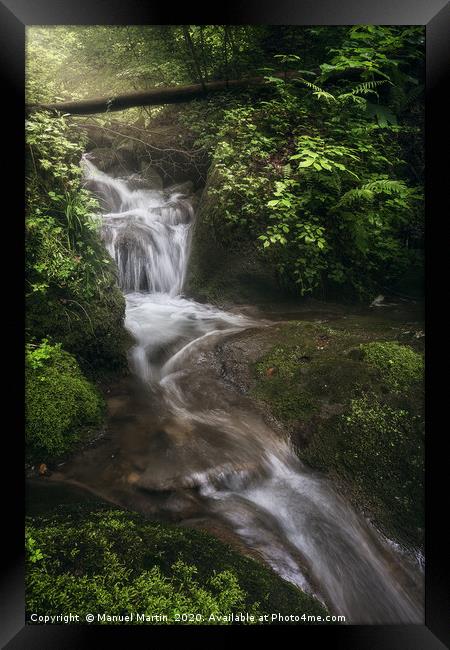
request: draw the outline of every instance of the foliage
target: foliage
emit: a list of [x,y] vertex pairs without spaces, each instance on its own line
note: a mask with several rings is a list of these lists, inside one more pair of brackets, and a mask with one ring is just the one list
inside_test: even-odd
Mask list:
[[51,460],[70,450],[79,439],[86,427],[98,425],[101,420],[103,412],[103,402],[95,388],[83,376],[74,357],[63,350],[60,344],[52,345],[47,340],[43,340],[40,345],[28,343],[26,351],[26,442],[27,456],[32,460]]
[[389,389],[397,392],[406,390],[412,384],[423,379],[424,371],[424,364],[423,357],[408,346],[401,345],[396,342],[371,342],[360,346],[364,353],[364,358],[367,363],[379,369],[383,381]]
[[[27,29],[27,102],[45,102],[112,94],[162,85],[173,85],[192,82],[209,81],[214,79],[238,77],[247,73],[249,66],[259,65],[264,57],[262,38],[267,31],[266,27],[252,27],[235,25],[165,25],[141,26],[80,26],[32,27]],[[144,115],[151,116],[159,111],[154,109],[146,109]],[[133,109],[130,114],[135,118],[139,109]],[[194,45],[191,50],[188,40]]]
[[[336,27],[172,25],[161,26],[29,28],[29,100],[75,98],[159,86],[260,74],[266,77],[266,90],[223,95],[187,105],[181,110],[184,126],[198,137],[195,146],[211,155],[216,181],[208,190],[221,207],[221,217],[211,216],[211,234],[226,247],[252,242],[285,289],[302,294],[349,289],[355,296],[366,297],[382,285],[394,285],[411,269],[423,264],[423,110],[424,36],[422,28],[366,25]],[[142,125],[151,127],[153,117],[163,109],[156,107],[124,112],[124,121],[142,120]],[[77,63],[69,72],[67,62],[74,59]],[[39,73],[38,64],[51,73]]]
[[[351,287],[356,295],[367,296],[383,284],[394,284],[407,270],[422,264],[423,230],[423,165],[420,160],[423,149],[421,140],[423,100],[420,90],[422,32],[418,29],[376,28],[348,29],[339,51],[332,47],[332,63],[322,65],[316,84],[298,56],[277,57],[289,62],[290,76],[279,78],[267,67],[266,83],[272,92],[240,96],[240,102],[211,99],[202,111],[197,107],[187,107],[186,118],[198,132],[197,144],[211,150],[214,179],[207,192],[222,208],[220,215],[211,213],[211,232],[228,246],[247,239],[258,242],[267,264],[274,269],[282,286],[306,294],[321,288]],[[397,114],[389,123],[380,123],[380,116],[389,112]],[[373,66],[367,54],[376,47],[378,64]],[[415,89],[414,100],[402,102],[401,95],[408,96]],[[415,37],[419,48],[413,55],[411,44]],[[195,117],[201,114],[205,121],[195,126]],[[360,46],[366,37],[370,45]],[[381,54],[378,49],[378,39],[382,43]],[[354,59],[347,54],[353,48]],[[409,44],[403,51],[400,43]],[[386,53],[392,48],[391,59]]]
[[54,118],[44,113],[37,113],[27,123],[27,144],[30,155],[27,180],[28,213],[27,220],[29,273],[32,277],[28,282],[31,293],[46,293],[51,283],[61,290],[69,288],[76,298],[92,297],[98,290],[98,285],[108,286],[108,268],[111,263],[99,240],[98,233],[99,225],[94,215],[99,205],[82,186],[79,162],[83,149],[83,141],[74,142],[71,138],[73,134],[64,117]]
[[[116,615],[134,613],[167,615],[169,623],[212,624],[218,621],[208,621],[210,615],[227,615],[244,611],[254,614],[276,611],[320,614],[325,612],[319,603],[282,580],[271,571],[233,551],[227,546],[204,533],[147,521],[137,515],[103,507],[96,511],[62,509],[57,516],[30,520],[27,526],[28,539],[42,550],[42,557],[36,563],[28,541],[26,599],[27,611],[44,611],[48,613],[71,611],[82,616],[94,612]],[[202,614],[203,622],[188,616],[194,613]]]
[[26,549],[27,561],[33,564],[40,561],[45,558],[41,550],[38,548],[35,540],[27,530],[26,533],[25,547]]
[[[79,163],[84,146],[83,140],[63,117],[52,117],[45,113],[36,113],[27,122],[27,148],[26,278],[27,294],[27,323],[29,335],[38,338],[50,337],[61,342],[83,362],[89,361],[90,348],[95,347],[100,354],[100,364],[112,366],[124,365],[123,340],[124,301],[116,285],[113,264],[100,240],[98,220],[95,215],[99,205],[83,187]],[[101,337],[105,322],[109,322],[116,333],[115,351],[108,347],[109,340]],[[82,347],[75,341],[74,332],[83,338]]]

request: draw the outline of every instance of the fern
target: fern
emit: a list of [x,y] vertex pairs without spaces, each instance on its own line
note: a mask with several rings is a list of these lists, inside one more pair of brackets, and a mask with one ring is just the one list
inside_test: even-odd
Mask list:
[[354,95],[350,93],[346,93],[338,96],[337,99],[340,102],[345,102],[343,101],[351,102],[357,105],[365,107],[366,103],[366,101],[364,98],[357,95]]
[[412,89],[404,99],[400,103],[399,109],[401,112],[406,110],[418,97],[420,97],[424,90],[424,85],[419,85]]
[[387,83],[387,79],[383,80],[373,80],[362,83],[352,89],[351,94],[355,95],[358,94],[366,94],[370,92],[374,92],[375,88],[383,84]]
[[365,188],[355,188],[346,192],[341,198],[337,205],[340,207],[353,205],[354,203],[358,203],[364,201],[371,201],[375,195],[372,191]]
[[304,79],[299,79],[297,80],[303,83],[309,88],[314,91],[313,94],[319,99],[323,97],[327,101],[337,101],[336,97],[315,84]]
[[407,186],[404,181],[399,180],[385,179],[379,179],[365,184],[361,189],[367,189],[375,193],[383,193],[391,195],[396,194],[402,196],[407,196],[411,190]]
[[337,206],[346,206],[363,201],[371,201],[376,194],[396,195],[404,198],[409,196],[411,191],[403,181],[388,179],[380,179],[366,183],[358,188],[354,188],[346,192],[341,198]]
[[337,99],[340,101],[350,100],[351,101],[360,100],[362,99],[359,95],[375,94],[378,98],[378,94],[375,89],[380,85],[387,83],[387,80],[372,80],[360,84],[348,92],[338,95]]

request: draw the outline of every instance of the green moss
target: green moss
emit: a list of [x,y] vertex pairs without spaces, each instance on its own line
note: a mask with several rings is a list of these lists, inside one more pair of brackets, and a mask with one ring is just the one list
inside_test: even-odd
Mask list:
[[120,614],[132,612],[167,615],[171,624],[175,614],[201,613],[205,619],[212,614],[225,615],[245,611],[256,614],[272,613],[324,615],[325,611],[318,601],[302,592],[253,560],[241,556],[227,546],[204,532],[147,521],[138,515],[102,506],[92,510],[82,506],[60,507],[52,516],[29,519],[27,523],[28,549],[28,562],[26,592],[27,610],[44,612],[49,614],[70,611],[82,615],[93,612]]
[[27,455],[30,460],[50,460],[69,451],[80,438],[86,427],[98,425],[101,421],[103,412],[103,401],[95,387],[83,376],[74,357],[63,350],[60,345],[50,345],[44,340],[39,346],[27,345],[26,372],[26,445]]
[[423,379],[424,369],[424,364],[423,357],[408,346],[401,345],[394,341],[389,342],[371,342],[360,346],[366,362],[379,370],[383,381],[389,389],[399,392],[406,389],[412,384]]
[[387,403],[372,396],[364,396],[352,400],[344,413],[321,426],[309,445],[302,453],[302,458],[312,466],[326,471],[330,471],[349,486],[356,501],[367,506],[378,522],[385,530],[411,544],[420,546],[423,542],[424,485],[423,418],[406,410],[392,407]]
[[295,421],[308,416],[315,412],[316,408],[315,402],[313,396],[309,393],[300,390],[299,386],[290,387],[286,388],[285,381],[280,377],[264,381],[253,391],[253,395],[258,398],[270,403],[273,414],[279,419],[289,422]]
[[376,339],[396,336],[396,329],[378,321],[357,317],[329,323],[294,322],[281,326],[272,338],[274,344],[253,366],[254,383],[250,391],[289,431],[300,458],[312,467],[329,474],[345,489],[356,506],[369,512],[388,535],[406,543],[420,546],[423,542],[423,389],[420,381],[423,376],[423,359],[421,354],[394,341],[380,341]]
[[125,303],[123,296],[111,277],[111,284],[92,300],[82,302],[69,300],[48,294],[42,298],[38,295],[30,296],[27,303],[27,327],[36,339],[48,338],[62,343],[63,348],[75,356],[85,374],[94,378],[110,372],[125,372],[127,368],[126,352],[131,340],[124,327]]
[[319,324],[304,322],[292,322],[283,327],[279,335],[280,343],[272,347],[254,366],[255,384],[251,392],[254,396],[268,405],[275,416],[286,424],[291,425],[299,421],[306,421],[316,414],[320,414],[324,406],[345,402],[354,392],[373,387],[378,375],[371,368],[347,355],[355,344],[355,337],[346,331]]

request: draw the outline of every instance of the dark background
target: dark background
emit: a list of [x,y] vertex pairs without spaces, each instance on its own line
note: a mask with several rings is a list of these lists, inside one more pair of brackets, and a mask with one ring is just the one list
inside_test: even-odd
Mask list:
[[[112,641],[123,643],[165,645],[182,639],[184,643],[218,637],[228,644],[237,636],[250,643],[263,633],[266,641],[279,640],[280,633],[291,632],[300,645],[322,644],[337,650],[395,650],[438,650],[450,645],[450,604],[448,584],[449,546],[444,526],[447,522],[449,458],[444,449],[448,431],[446,407],[448,334],[444,315],[449,295],[437,286],[439,279],[446,279],[449,239],[443,231],[449,218],[448,201],[449,169],[447,152],[449,111],[445,100],[450,60],[450,5],[443,0],[282,0],[271,2],[264,0],[229,1],[215,11],[212,5],[200,8],[186,2],[178,8],[174,4],[141,0],[46,0],[7,0],[0,3],[0,43],[1,105],[5,113],[2,123],[2,200],[1,204],[3,281],[2,285],[3,323],[7,325],[2,341],[3,394],[4,399],[1,474],[5,480],[2,504],[2,569],[0,587],[0,642],[10,650],[89,648]],[[24,626],[24,471],[23,452],[24,248],[23,243],[24,187],[24,57],[25,25],[34,24],[203,24],[385,24],[426,25],[427,55],[427,101],[426,110],[427,198],[426,260],[427,349],[426,544],[426,626],[336,626],[235,628],[83,626]]]

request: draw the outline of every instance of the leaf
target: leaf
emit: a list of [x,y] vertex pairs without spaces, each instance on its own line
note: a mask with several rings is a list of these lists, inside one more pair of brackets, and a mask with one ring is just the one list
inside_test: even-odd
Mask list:
[[303,168],[311,166],[314,162],[314,159],[310,158],[303,161],[298,166]]
[[367,113],[371,116],[376,118],[378,123],[381,128],[385,128],[390,125],[397,125],[397,118],[388,107],[377,104],[373,104],[367,101],[366,109]]

